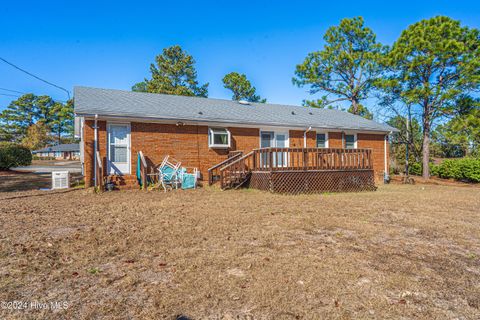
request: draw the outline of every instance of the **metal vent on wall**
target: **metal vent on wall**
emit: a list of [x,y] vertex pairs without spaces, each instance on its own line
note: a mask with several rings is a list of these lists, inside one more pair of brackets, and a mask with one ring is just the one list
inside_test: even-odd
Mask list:
[[69,188],[69,172],[67,171],[53,171],[52,174],[52,189],[60,189]]

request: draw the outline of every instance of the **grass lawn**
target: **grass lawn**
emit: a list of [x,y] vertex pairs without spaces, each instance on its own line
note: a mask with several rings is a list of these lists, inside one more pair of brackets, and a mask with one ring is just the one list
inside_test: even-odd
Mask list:
[[[43,189],[50,189],[52,185],[52,177],[51,173],[36,173],[30,172],[8,171],[0,171],[0,199],[2,198],[1,193],[5,192],[20,191],[27,191]],[[83,178],[79,173],[70,173],[70,179],[71,187],[78,187]]]
[[33,191],[0,193],[0,302],[68,303],[66,309],[29,306],[24,310],[13,310],[2,304],[0,318],[131,318],[175,318],[182,315],[187,319],[236,319],[399,318],[480,319],[480,188],[466,187],[389,185],[380,187],[378,192],[298,196],[287,196],[247,190],[224,192],[209,188],[185,192],[116,192],[99,195],[83,190],[60,193]]

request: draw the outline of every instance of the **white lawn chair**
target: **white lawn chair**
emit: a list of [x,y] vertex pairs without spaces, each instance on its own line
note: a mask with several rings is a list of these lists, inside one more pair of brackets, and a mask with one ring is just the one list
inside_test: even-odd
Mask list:
[[178,187],[181,183],[181,174],[180,170],[181,162],[175,160],[168,155],[167,155],[162,162],[158,169],[159,171],[159,181],[164,189],[164,192],[166,192],[168,186],[172,189],[178,189]]

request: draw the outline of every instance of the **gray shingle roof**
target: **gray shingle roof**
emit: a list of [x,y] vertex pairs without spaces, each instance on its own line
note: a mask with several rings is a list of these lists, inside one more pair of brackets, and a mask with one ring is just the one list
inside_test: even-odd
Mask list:
[[68,151],[74,152],[78,152],[80,151],[80,147],[78,143],[75,143],[71,144],[63,144],[52,146],[37,150],[33,151],[33,153],[50,152],[70,152]]
[[273,104],[252,103],[245,105],[235,101],[218,99],[134,92],[117,90],[82,87],[74,87],[74,110],[77,115],[89,115],[135,117],[168,120],[212,122],[266,126],[300,127],[305,128],[309,127],[331,129],[377,131],[384,132],[397,131],[395,128],[345,112],[336,110],[311,108],[296,106]]

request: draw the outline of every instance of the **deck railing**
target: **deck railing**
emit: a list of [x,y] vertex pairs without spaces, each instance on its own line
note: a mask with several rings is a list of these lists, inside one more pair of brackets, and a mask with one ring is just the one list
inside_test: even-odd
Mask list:
[[353,170],[357,171],[373,169],[372,149],[352,149],[330,148],[261,148],[252,150],[251,152],[219,166],[219,173],[222,189],[237,186],[247,177],[249,172],[264,171],[270,172],[275,171],[344,171]]
[[253,156],[256,151],[252,151],[242,156],[237,158],[232,162],[220,168],[220,180],[221,188],[224,189],[228,187],[231,188],[238,185],[242,183],[247,174],[251,171],[251,167],[253,163]]
[[235,152],[231,152],[226,160],[223,161],[208,169],[208,184],[211,185],[216,181],[220,179],[220,168],[221,168],[231,163],[239,158],[243,155],[243,151],[237,151]]
[[268,171],[307,170],[369,170],[373,169],[372,149],[353,149],[331,148],[262,148],[260,149],[255,149],[252,158],[252,163],[249,168],[254,171]]

